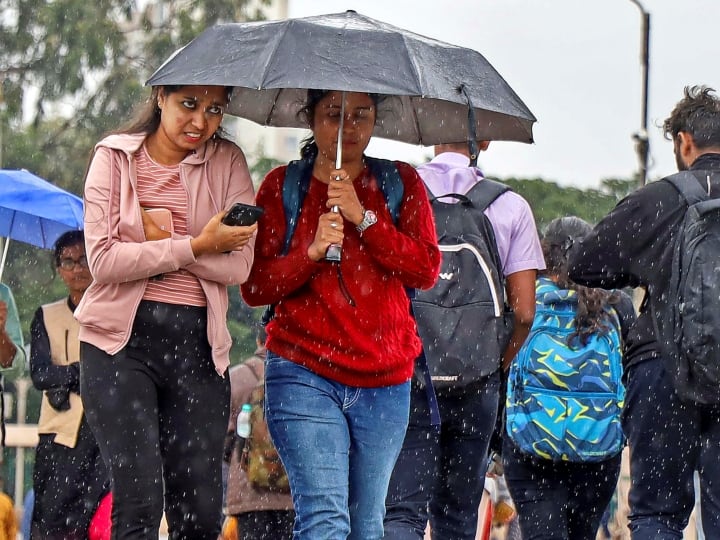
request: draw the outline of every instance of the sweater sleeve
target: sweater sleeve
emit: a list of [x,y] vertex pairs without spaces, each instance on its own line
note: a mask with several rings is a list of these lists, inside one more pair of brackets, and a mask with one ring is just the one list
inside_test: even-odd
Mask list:
[[663,280],[663,276],[670,270],[664,266],[672,247],[676,225],[682,217],[686,208],[677,192],[668,182],[658,181],[632,193],[620,202],[583,240],[572,247],[569,257],[569,275],[572,280],[584,286],[610,288],[636,287]]
[[388,273],[399,279],[406,287],[428,289],[434,285],[440,268],[441,259],[432,212],[425,187],[415,169],[406,163],[396,162],[404,184],[404,197],[397,226],[388,220],[380,220],[362,234],[362,239],[368,248],[371,255]]
[[257,204],[263,208],[264,212],[258,222],[254,263],[247,280],[241,287],[243,299],[251,306],[274,304],[302,286],[323,263],[312,261],[307,254],[307,245],[301,242],[292,242],[287,255],[281,255],[286,230],[284,210],[281,193],[286,167],[283,166],[270,171],[257,192]]

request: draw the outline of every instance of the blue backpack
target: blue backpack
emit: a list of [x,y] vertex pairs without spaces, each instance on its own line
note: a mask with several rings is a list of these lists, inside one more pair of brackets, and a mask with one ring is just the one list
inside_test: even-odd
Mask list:
[[603,461],[619,453],[623,448],[625,441],[620,422],[620,414],[624,404],[625,391],[622,381],[622,353],[618,316],[612,308],[608,308],[609,324],[606,332],[592,334],[583,346],[579,338],[569,339],[576,330],[575,321],[578,300],[575,291],[559,289],[549,278],[539,278],[536,289],[536,313],[530,334],[511,365],[508,381],[506,408],[506,432],[523,453],[547,460],[577,462],[594,462]]

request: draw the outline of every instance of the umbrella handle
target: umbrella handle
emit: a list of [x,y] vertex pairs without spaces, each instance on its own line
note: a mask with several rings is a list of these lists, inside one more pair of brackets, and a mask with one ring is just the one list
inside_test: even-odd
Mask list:
[[[328,246],[326,251],[325,260],[329,262],[340,262],[342,249],[341,245],[337,244],[332,244]],[[335,213],[339,213],[339,209],[338,206],[332,206],[331,211]]]
[[10,240],[10,237],[6,238],[0,239],[3,244],[3,250],[2,257],[0,261],[0,283],[2,280],[2,276],[4,269],[7,257]]

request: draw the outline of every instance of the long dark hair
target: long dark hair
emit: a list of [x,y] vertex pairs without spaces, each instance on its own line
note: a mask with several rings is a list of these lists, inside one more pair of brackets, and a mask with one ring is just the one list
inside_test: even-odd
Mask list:
[[577,291],[578,305],[575,321],[577,330],[568,338],[572,340],[578,338],[584,345],[592,334],[608,332],[610,317],[606,309],[607,305],[617,302],[616,295],[602,289],[585,287],[577,284],[568,277],[568,255],[573,245],[587,235],[593,229],[587,222],[576,216],[569,216],[555,219],[548,225],[541,242],[546,265],[546,269],[539,272],[539,275],[552,278],[559,288]]
[[[317,105],[325,97],[333,90],[309,89],[307,93],[307,98],[304,105],[297,113],[299,118],[301,118],[310,128],[312,123]],[[319,151],[312,132],[301,141],[300,153],[302,158],[312,161],[317,155]],[[378,116],[377,111],[379,106],[386,97],[385,95],[372,93],[367,94],[372,100],[376,110],[375,122],[377,122]]]

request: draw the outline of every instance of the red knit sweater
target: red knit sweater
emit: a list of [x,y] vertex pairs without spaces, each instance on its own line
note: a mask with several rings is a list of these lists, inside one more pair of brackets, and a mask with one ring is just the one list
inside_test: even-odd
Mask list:
[[[241,287],[243,298],[250,305],[276,304],[275,317],[268,327],[267,350],[305,366],[317,374],[350,386],[375,387],[404,383],[412,376],[414,359],[422,349],[414,321],[409,313],[409,301],[404,287],[427,289],[433,285],[439,272],[441,257],[438,248],[431,208],[421,179],[410,165],[396,161],[404,186],[404,196],[397,225],[393,223],[382,192],[367,167],[353,182],[362,207],[376,212],[379,221],[360,235],[350,222],[345,223],[341,265],[325,262],[314,262],[308,258],[307,249],[314,237],[320,214],[327,212],[327,185],[312,177],[288,254],[280,257],[286,227],[282,199],[282,188],[286,167],[278,167],[268,174],[257,192],[257,204],[266,210],[259,222],[253,267],[249,278]],[[340,285],[340,273],[346,289]]]

